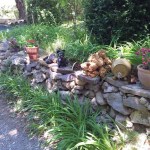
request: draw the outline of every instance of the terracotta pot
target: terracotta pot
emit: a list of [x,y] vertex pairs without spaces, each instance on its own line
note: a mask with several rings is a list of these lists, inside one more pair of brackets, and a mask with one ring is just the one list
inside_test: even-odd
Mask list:
[[27,47],[25,48],[27,53],[29,56],[30,60],[35,61],[38,59],[38,55],[39,47]]
[[112,63],[112,67],[111,68],[114,75],[118,78],[123,78],[127,76],[128,76],[129,72],[130,74],[131,69],[131,65],[129,61],[127,59],[123,58],[119,58],[117,59]]
[[141,64],[137,66],[138,72],[138,76],[139,80],[145,89],[149,89],[150,91],[150,70],[147,70],[142,68],[142,64]]

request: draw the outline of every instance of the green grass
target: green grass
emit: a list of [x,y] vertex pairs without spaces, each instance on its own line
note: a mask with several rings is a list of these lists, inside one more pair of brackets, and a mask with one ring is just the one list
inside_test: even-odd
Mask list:
[[150,47],[150,37],[148,36],[144,39],[140,41],[127,42],[121,43],[117,43],[117,40],[113,39],[112,38],[112,42],[108,45],[100,45],[91,41],[91,37],[87,34],[86,29],[83,22],[78,24],[76,32],[76,37],[74,33],[73,26],[70,24],[64,24],[60,26],[53,26],[39,25],[27,25],[19,27],[17,27],[13,29],[8,32],[1,32],[0,35],[0,39],[6,38],[15,37],[20,45],[24,46],[26,44],[26,40],[30,39],[34,39],[39,43],[40,47],[46,51],[51,52],[53,52],[57,47],[61,47],[66,50],[66,54],[67,58],[73,61],[79,61],[81,62],[86,61],[89,55],[101,49],[105,49],[107,53],[108,56],[113,59],[118,57],[118,52],[116,51],[118,48],[122,50],[126,59],[127,57],[131,62],[133,64],[137,64],[141,63],[141,59],[136,57],[135,52],[142,47]]
[[21,76],[14,76],[7,73],[0,75],[0,84],[4,91],[10,94],[11,100],[14,104],[15,110],[19,112],[26,112],[29,123],[29,128],[31,133],[34,134],[42,135],[46,132],[49,135],[53,135],[53,139],[47,139],[47,143],[56,143],[56,149],[61,150],[92,150],[90,149],[97,150],[113,150],[118,149],[116,145],[111,139],[112,135],[110,134],[107,126],[103,124],[97,124],[95,120],[97,113],[93,112],[88,101],[81,106],[77,100],[73,100],[67,99],[65,105],[61,103],[59,95],[54,93],[50,94],[46,91],[40,87],[35,89],[31,88],[28,82]]

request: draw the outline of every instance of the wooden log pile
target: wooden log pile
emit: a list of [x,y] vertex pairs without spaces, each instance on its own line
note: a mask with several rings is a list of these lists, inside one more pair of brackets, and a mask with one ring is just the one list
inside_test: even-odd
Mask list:
[[81,64],[81,67],[86,75],[92,77],[101,76],[99,77],[104,77],[108,71],[109,72],[111,70],[111,66],[112,62],[106,55],[106,54],[105,50],[99,50],[99,51],[93,54],[92,53],[88,59],[88,61]]

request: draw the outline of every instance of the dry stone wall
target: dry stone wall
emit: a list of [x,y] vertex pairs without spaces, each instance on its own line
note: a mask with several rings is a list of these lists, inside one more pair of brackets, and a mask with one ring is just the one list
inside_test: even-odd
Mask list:
[[150,91],[143,89],[140,84],[136,84],[130,85],[125,81],[113,80],[112,77],[107,77],[102,79],[99,77],[92,78],[84,75],[82,71],[74,71],[69,67],[62,68],[58,68],[57,64],[55,63],[49,65],[45,64],[40,58],[38,62],[30,62],[28,57],[23,51],[17,52],[11,52],[7,43],[3,44],[1,42],[0,49],[0,72],[4,72],[9,69],[15,74],[22,73],[24,77],[29,78],[32,86],[36,88],[37,85],[41,85],[45,86],[47,90],[51,93],[52,92],[59,92],[63,103],[68,97],[72,99],[77,98],[81,104],[88,100],[90,101],[92,106],[93,110],[97,110],[102,109],[105,114],[105,120],[108,116],[112,116],[121,128],[126,127],[131,128],[136,124],[143,125],[148,128],[150,127]]

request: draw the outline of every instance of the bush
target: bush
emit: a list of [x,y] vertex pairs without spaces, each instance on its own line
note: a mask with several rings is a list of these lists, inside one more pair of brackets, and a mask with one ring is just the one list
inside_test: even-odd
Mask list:
[[96,40],[100,43],[104,43],[107,44],[111,42],[113,40],[125,41],[129,41],[131,39],[137,40],[148,34],[150,31],[150,21],[149,23],[150,18],[149,11],[150,1],[148,0],[142,0],[144,1],[138,0],[88,0],[86,3],[85,7],[85,11],[86,25],[91,33],[95,36]]

